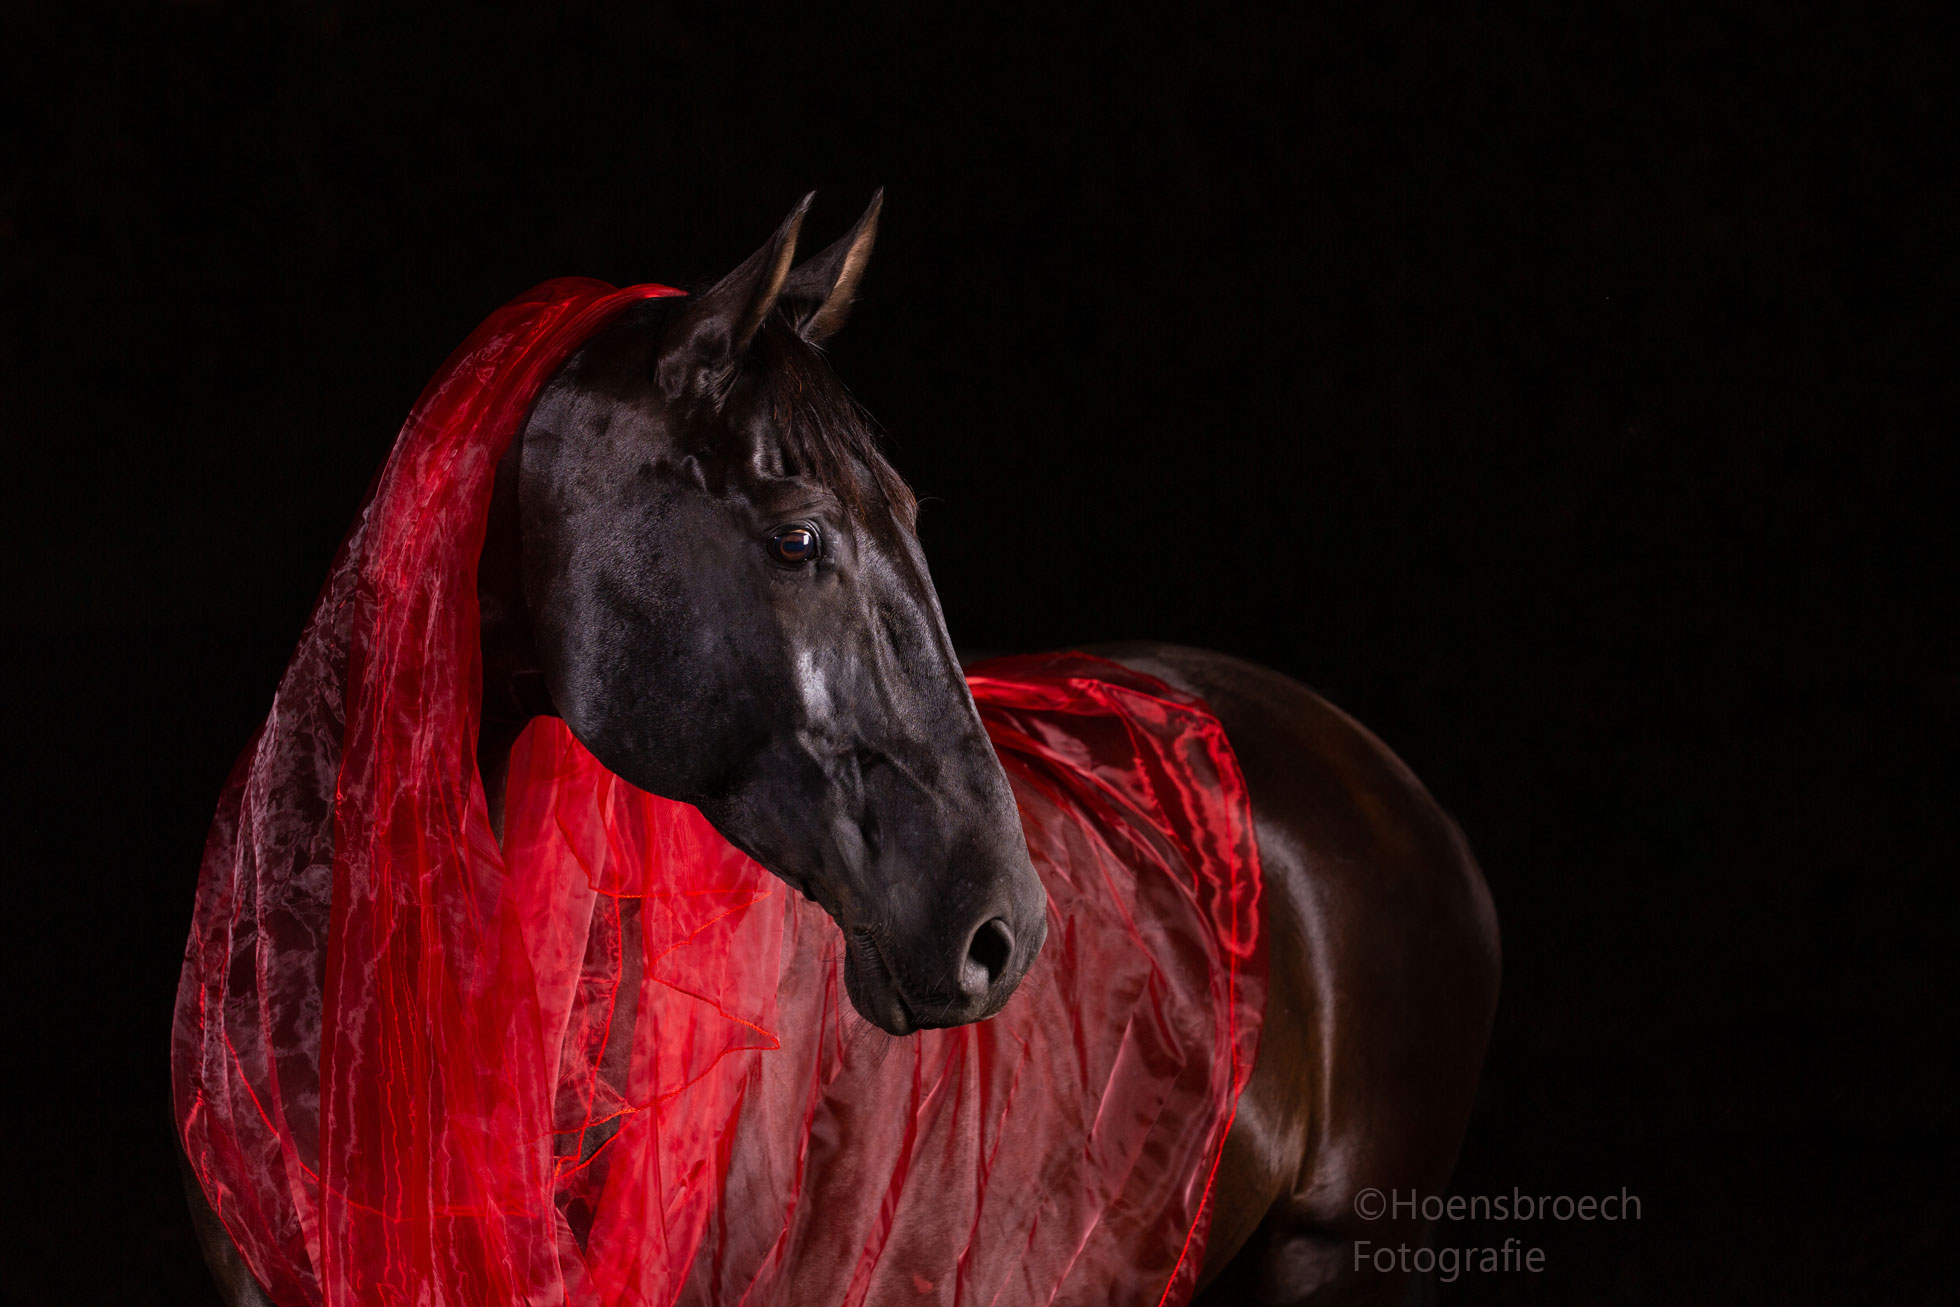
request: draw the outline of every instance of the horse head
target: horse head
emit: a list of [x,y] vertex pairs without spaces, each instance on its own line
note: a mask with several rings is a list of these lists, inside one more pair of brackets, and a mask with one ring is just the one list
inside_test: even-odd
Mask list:
[[733,844],[822,907],[843,931],[847,992],[863,1017],[894,1034],[979,1020],[1001,1009],[1046,937],[1045,893],[1027,854],[1013,798],[963,678],[914,529],[915,503],[818,347],[844,322],[875,237],[881,195],[842,240],[799,266],[793,258],[807,196],[762,248],[700,296],[646,301],[588,340],[548,383],[499,470],[479,584],[484,622],[485,725],[549,711],[612,772],[649,792],[695,805]]

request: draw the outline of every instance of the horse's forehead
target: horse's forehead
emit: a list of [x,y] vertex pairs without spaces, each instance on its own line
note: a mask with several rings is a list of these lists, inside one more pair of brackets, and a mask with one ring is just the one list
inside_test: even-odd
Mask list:
[[[836,398],[810,392],[797,376],[758,361],[740,371],[719,404],[703,398],[670,399],[661,390],[650,361],[658,350],[658,331],[652,324],[636,323],[602,337],[570,361],[553,386],[555,404],[539,406],[560,436],[584,447],[571,457],[589,472],[603,472],[606,465],[668,467],[681,474],[680,479],[712,494],[761,501],[791,498],[812,485],[813,468],[801,467],[788,427],[791,410]],[[837,448],[833,471],[848,484],[821,486],[829,507],[875,536],[896,543],[910,536],[910,524],[887,499],[878,469],[865,465],[862,450]]]

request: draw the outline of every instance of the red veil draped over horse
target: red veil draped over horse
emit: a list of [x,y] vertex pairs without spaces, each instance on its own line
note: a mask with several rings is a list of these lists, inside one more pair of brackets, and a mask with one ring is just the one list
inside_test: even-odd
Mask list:
[[484,322],[429,385],[405,426],[336,562],[264,725],[231,776],[209,835],[172,1039],[174,1104],[185,1151],[206,1195],[256,1277],[280,1304],[982,1303],[1184,1301],[1202,1256],[1210,1180],[1254,1054],[1264,989],[1257,858],[1245,786],[1220,726],[1202,705],[1150,678],[1081,654],[999,660],[969,678],[1050,898],[1048,945],[1018,993],[994,1020],[895,1040],[861,1020],[843,997],[833,923],[731,847],[692,808],[642,793],[606,772],[554,718],[537,720],[513,750],[503,846],[493,837],[475,759],[480,674],[475,576],[495,466],[545,380],[581,341],[628,304],[673,290],[562,279],[523,295]]

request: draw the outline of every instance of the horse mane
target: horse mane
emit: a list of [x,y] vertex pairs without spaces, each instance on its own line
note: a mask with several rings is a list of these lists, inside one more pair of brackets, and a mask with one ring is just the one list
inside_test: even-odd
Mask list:
[[781,312],[772,313],[757,336],[757,351],[773,387],[776,420],[782,433],[785,460],[793,474],[808,476],[838,496],[853,517],[868,525],[878,525],[876,510],[882,505],[906,532],[916,532],[917,500],[911,488],[883,455],[878,424],[836,376],[817,347],[806,341]]

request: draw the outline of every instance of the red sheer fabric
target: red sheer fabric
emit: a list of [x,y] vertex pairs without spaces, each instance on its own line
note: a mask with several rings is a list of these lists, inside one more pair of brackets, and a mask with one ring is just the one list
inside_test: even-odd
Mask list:
[[503,848],[492,838],[474,758],[478,688],[475,572],[494,466],[545,379],[579,341],[626,305],[671,290],[560,280],[513,301],[474,333],[418,402],[340,555],[267,719],[227,786],[207,845],[173,1033],[173,1090],[184,1149],[252,1272],[280,1304],[495,1304],[1180,1302],[1189,1296],[1202,1251],[1212,1171],[1255,1048],[1264,989],[1257,860],[1244,785],[1222,731],[1203,706],[1144,676],[1081,654],[999,660],[970,678],[1051,900],[1048,946],[1004,1013],[979,1025],[894,1040],[856,1017],[842,991],[835,925],[726,843],[693,809],[644,794],[610,775],[554,720],[537,721],[513,751]]

